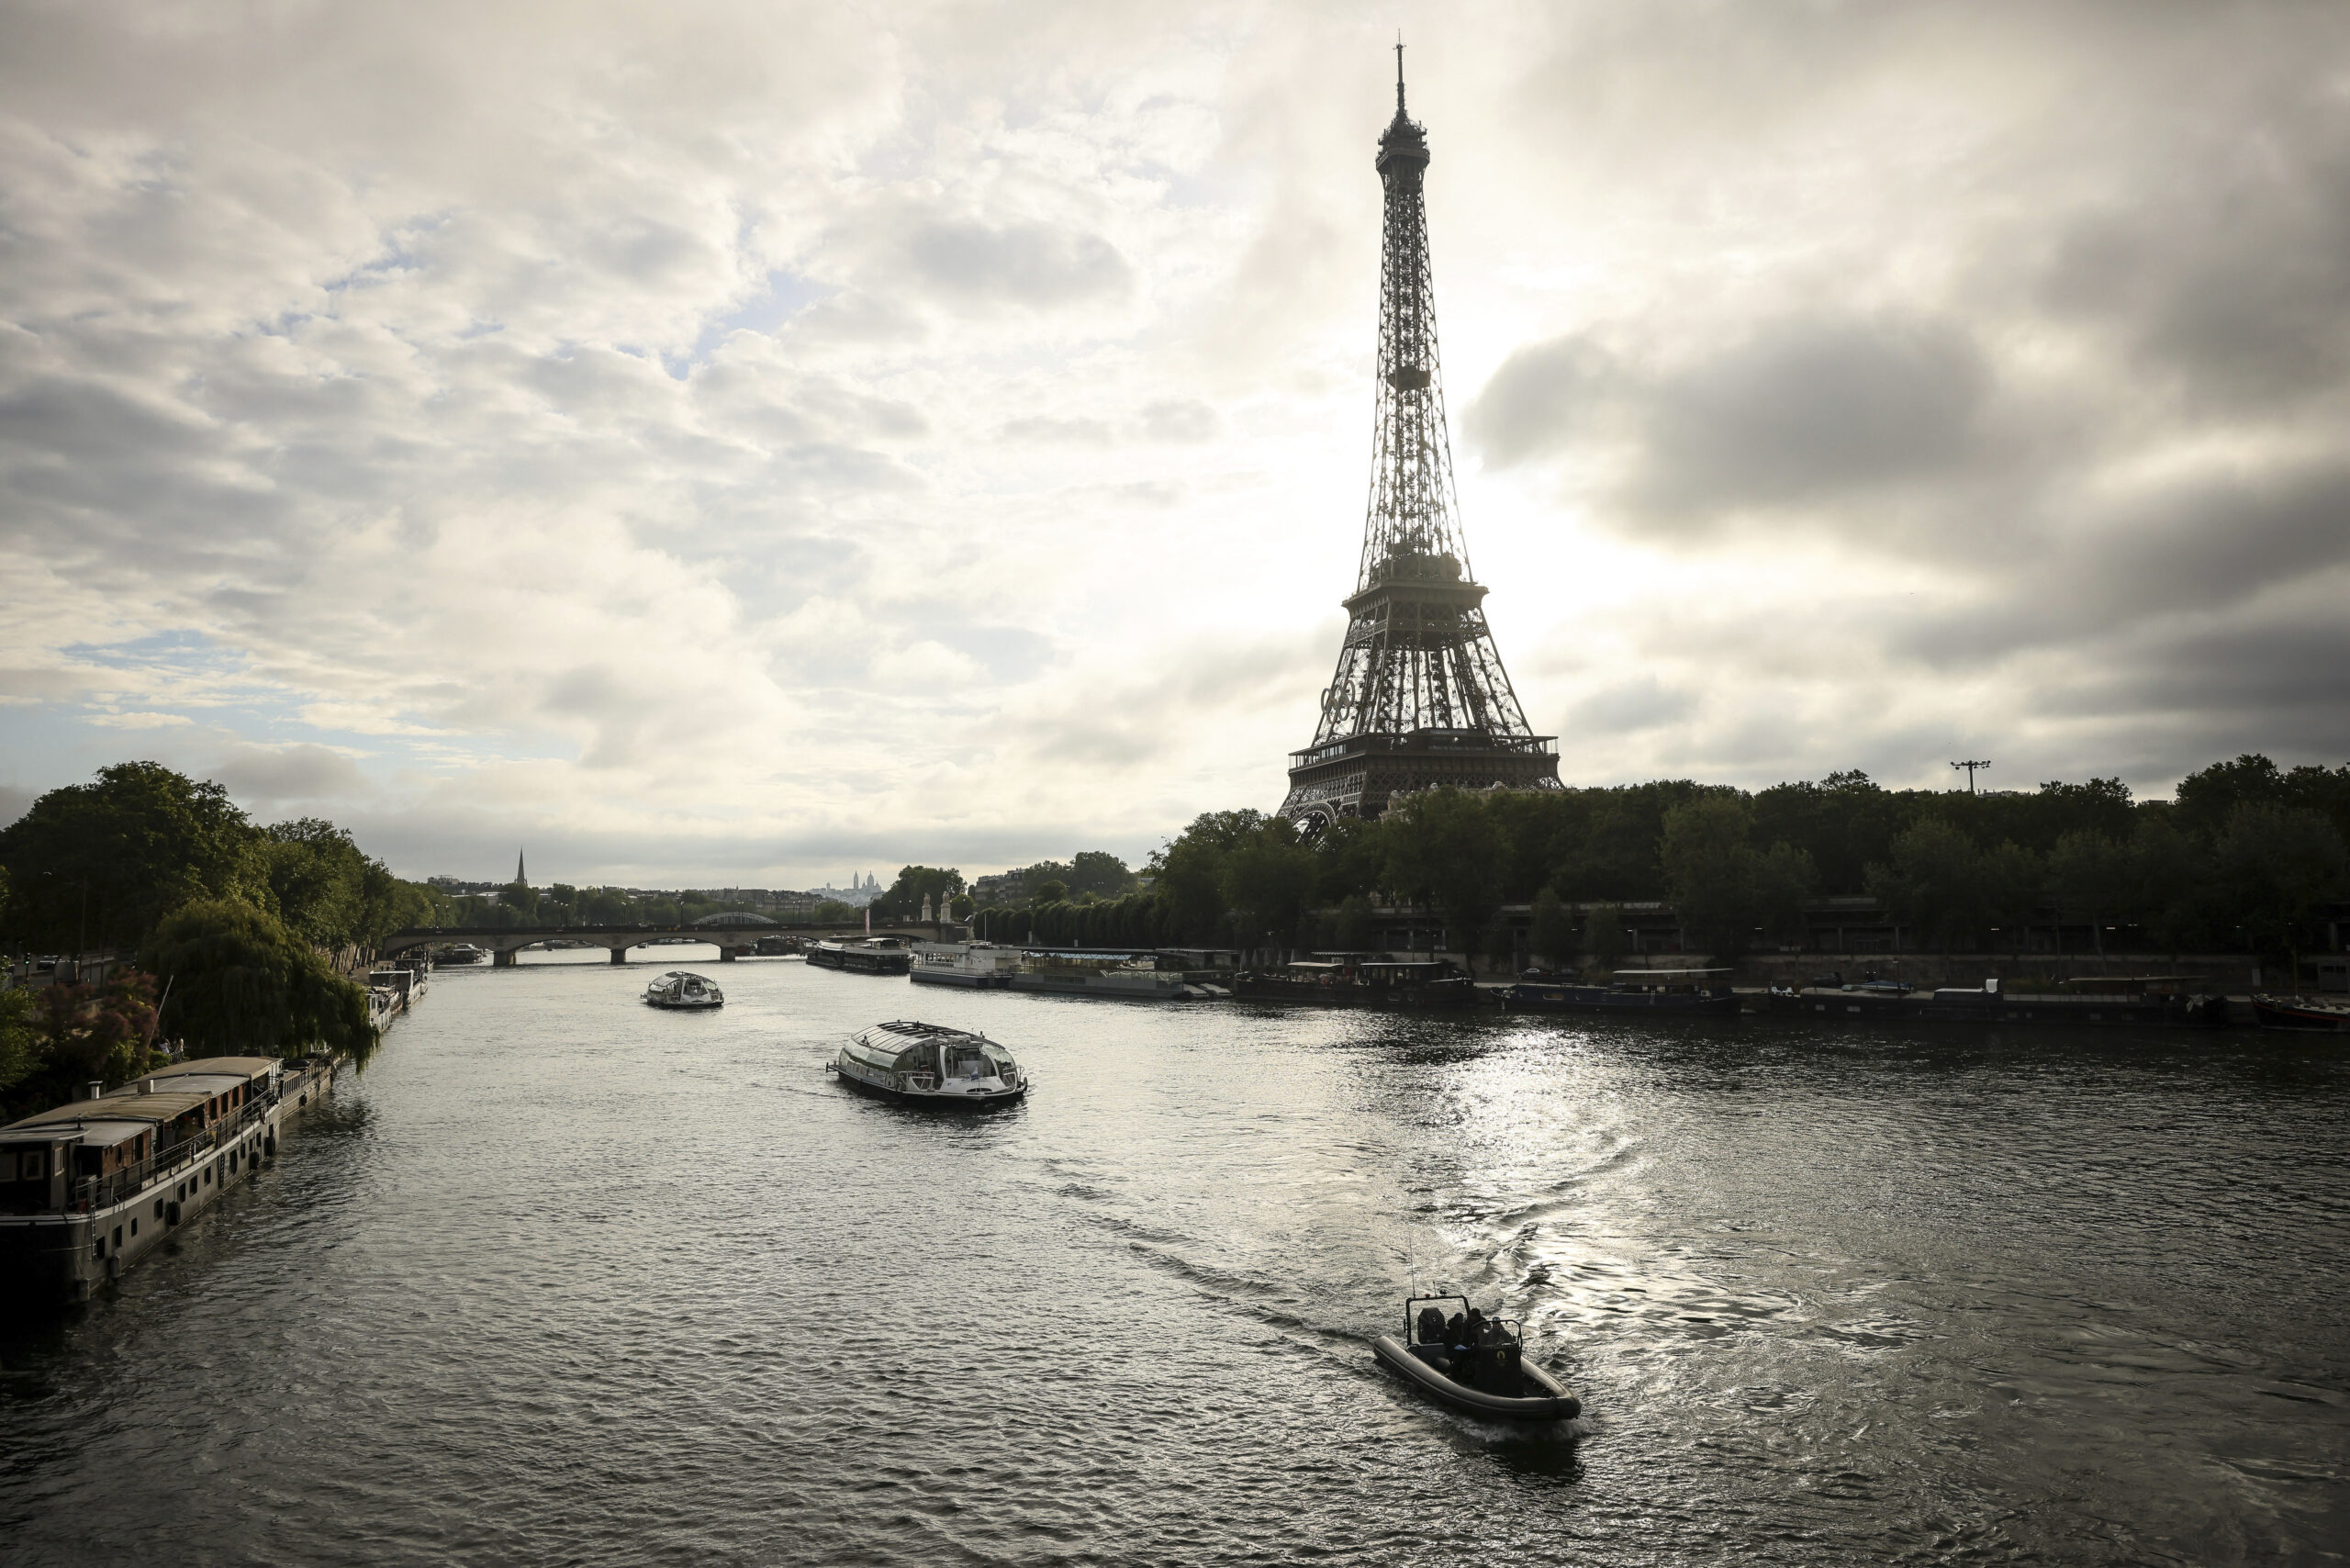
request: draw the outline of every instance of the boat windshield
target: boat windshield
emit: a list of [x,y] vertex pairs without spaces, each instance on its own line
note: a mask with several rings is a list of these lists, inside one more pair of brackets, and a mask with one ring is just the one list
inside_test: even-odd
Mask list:
[[955,1043],[945,1046],[946,1076],[950,1079],[975,1079],[998,1075],[998,1066],[990,1060],[990,1054],[977,1043],[968,1044]]

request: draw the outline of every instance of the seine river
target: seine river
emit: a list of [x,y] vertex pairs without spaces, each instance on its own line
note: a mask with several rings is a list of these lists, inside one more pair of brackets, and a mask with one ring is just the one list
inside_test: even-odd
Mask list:
[[[717,1016],[657,1014],[636,1001],[651,973],[696,958],[682,947],[619,969],[594,954],[448,972],[326,1113],[296,1123],[278,1163],[81,1316],[0,1345],[0,1555],[10,1563],[2338,1563],[2350,1522],[2350,1053],[2266,1036],[1822,1033],[1753,1020],[1671,1025],[1360,1017],[958,993],[766,959],[704,968],[730,997]],[[1505,1307],[1588,1407],[1580,1436],[1500,1431],[1433,1409],[1373,1368],[1364,1337],[1393,1325],[1414,1280]],[[1036,1078],[1033,1103],[987,1119],[941,1119],[852,1097],[822,1071],[845,1030],[913,1013],[1007,1041]]]

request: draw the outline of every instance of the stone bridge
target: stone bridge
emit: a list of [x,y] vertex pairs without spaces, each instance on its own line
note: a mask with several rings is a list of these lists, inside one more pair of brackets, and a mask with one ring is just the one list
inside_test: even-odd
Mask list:
[[[379,952],[385,958],[420,947],[467,944],[492,951],[497,967],[512,966],[520,950],[556,941],[607,947],[613,964],[625,964],[632,948],[656,942],[672,943],[679,938],[719,946],[721,961],[733,961],[767,937],[796,937],[812,940],[846,936],[863,937],[867,934],[862,922],[852,924],[758,924],[755,925],[635,924],[546,926],[416,927],[392,933],[380,943]],[[959,940],[965,928],[954,924],[905,922],[874,926],[872,935],[893,935],[916,940]]]

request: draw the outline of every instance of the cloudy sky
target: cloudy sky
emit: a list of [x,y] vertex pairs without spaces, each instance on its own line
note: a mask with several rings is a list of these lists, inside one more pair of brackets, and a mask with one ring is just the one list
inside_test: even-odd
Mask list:
[[1098,846],[1137,857],[1203,809],[1276,805],[1336,657],[1367,491],[1380,187],[1371,167],[1399,26],[1431,146],[1430,224],[1465,526],[1505,662],[1572,783],[1684,776],[1756,786],[1856,766],[1892,784],[1946,786],[1952,757],[1992,757],[2000,785],[2117,773],[2145,793],[2236,750],[2340,763],[2350,730],[2350,6],[2004,4],[1066,5],[9,3],[0,38],[0,816],[108,761],[150,756],[220,779],[258,815],[329,814],[408,874],[501,875],[527,842],[535,879],[802,886],[919,859],[979,871]]

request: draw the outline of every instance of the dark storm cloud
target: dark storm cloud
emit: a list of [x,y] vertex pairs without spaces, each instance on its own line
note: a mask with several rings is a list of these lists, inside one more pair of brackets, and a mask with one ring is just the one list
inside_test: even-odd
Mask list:
[[1953,472],[1967,457],[1989,382],[1988,371],[1965,334],[1946,323],[1927,320],[1802,318],[1772,322],[1747,342],[1669,377],[1655,388],[1646,422],[1646,471],[1636,484],[1652,513],[1695,519],[1729,508],[1772,506]]
[[[2322,577],[2329,568],[2350,568],[2350,464],[2335,459],[2280,472],[2246,471],[2155,492],[2130,505],[2054,521],[2036,532],[2046,543],[2022,557],[1992,552],[1980,564],[1987,598],[1920,617],[1894,632],[1892,645],[1931,663],[1965,665],[1993,655],[2099,638],[2153,617],[2210,616],[2239,610],[2271,589]],[[2238,645],[2258,640],[2256,625],[2239,628]]]
[[2027,280],[2031,300],[2054,317],[2090,324],[2111,333],[2131,367],[2161,377],[2203,412],[2253,411],[2277,400],[2339,389],[2350,374],[2350,119],[2339,90],[2303,81],[2288,88],[2282,102],[2248,111],[2244,123],[2207,125],[2168,169],[2149,169],[2137,190],[2090,202],[2063,218],[2044,239]]
[[1472,403],[1463,421],[1470,437],[1497,466],[1513,465],[1629,436],[1638,462],[1624,487],[1624,499],[1648,521],[1695,530],[1723,514],[1838,498],[1854,490],[1954,474],[1973,454],[1993,377],[1984,357],[1964,331],[1948,321],[1917,318],[1804,314],[1768,320],[1740,342],[1662,372],[1643,372],[1581,335],[1551,340],[1514,353]]
[[945,300],[1049,308],[1125,292],[1131,281],[1130,267],[1116,248],[1097,234],[1032,222],[995,226],[976,220],[930,221],[909,235],[907,249],[918,277]]

